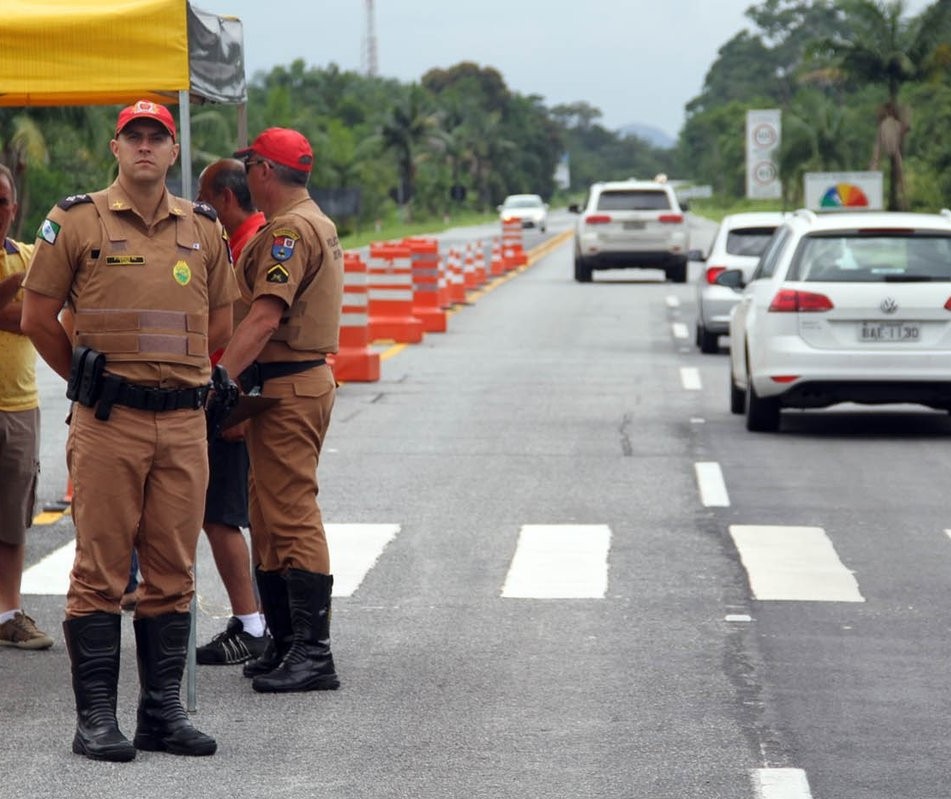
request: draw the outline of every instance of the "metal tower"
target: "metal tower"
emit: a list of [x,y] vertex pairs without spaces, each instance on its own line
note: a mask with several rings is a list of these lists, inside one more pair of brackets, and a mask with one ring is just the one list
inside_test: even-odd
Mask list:
[[374,77],[378,75],[377,48],[377,41],[375,31],[374,8],[374,0],[364,0],[366,13],[366,27],[364,41],[364,71],[367,76]]

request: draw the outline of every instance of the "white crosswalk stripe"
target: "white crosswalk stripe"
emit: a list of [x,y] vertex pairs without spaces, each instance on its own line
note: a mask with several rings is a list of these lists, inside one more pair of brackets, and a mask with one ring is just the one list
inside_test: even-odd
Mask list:
[[755,598],[761,600],[829,601],[834,602],[864,602],[853,573],[842,564],[830,540],[822,528],[798,526],[752,525],[731,525],[729,530],[748,574],[750,587]]
[[401,526],[394,524],[350,524],[338,523],[325,525],[334,578],[333,593],[335,597],[349,597],[358,589],[363,580],[376,563],[386,546],[399,532]]
[[755,770],[752,775],[754,791],[757,799],[811,799],[812,795],[805,772],[800,769],[788,768],[765,768]]
[[516,550],[502,590],[502,596],[508,598],[545,598],[549,599],[604,598],[607,588],[607,562],[611,533],[607,525],[522,525]]
[[[326,524],[326,531],[334,572],[334,587],[333,592],[335,597],[349,597],[357,590],[366,576],[376,563],[386,546],[399,532],[400,526],[396,524]],[[51,553],[23,573],[21,591],[22,595],[66,595],[68,587],[69,576],[75,553],[75,544],[70,542]]]

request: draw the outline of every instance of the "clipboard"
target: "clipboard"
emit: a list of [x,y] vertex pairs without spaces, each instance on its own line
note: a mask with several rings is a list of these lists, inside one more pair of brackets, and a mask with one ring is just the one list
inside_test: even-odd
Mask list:
[[280,402],[280,397],[269,397],[245,395],[239,395],[237,404],[230,410],[221,425],[221,430],[227,429],[247,419],[265,411]]

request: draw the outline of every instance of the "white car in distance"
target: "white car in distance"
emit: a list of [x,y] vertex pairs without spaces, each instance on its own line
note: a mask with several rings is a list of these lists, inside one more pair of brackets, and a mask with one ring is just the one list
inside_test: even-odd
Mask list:
[[548,206],[538,194],[520,194],[507,196],[502,204],[497,207],[502,222],[509,220],[518,219],[521,223],[523,228],[535,228],[544,233],[547,228]]
[[774,431],[780,427],[781,411],[786,408],[813,409],[846,402],[875,405],[909,402],[951,412],[951,210],[933,214],[861,211],[820,214],[799,210],[778,228],[748,282],[740,269],[728,270],[716,277],[719,284],[742,292],[730,318],[730,405],[732,413],[745,414],[747,430]]

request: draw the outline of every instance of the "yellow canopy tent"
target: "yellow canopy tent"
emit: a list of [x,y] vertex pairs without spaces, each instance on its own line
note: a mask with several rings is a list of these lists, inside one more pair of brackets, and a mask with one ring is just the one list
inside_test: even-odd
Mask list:
[[214,15],[194,8],[185,0],[4,0],[0,21],[0,106],[34,106],[127,104],[139,99],[149,99],[166,104],[178,102],[183,192],[191,192],[190,122],[189,103],[215,102],[239,105],[238,144],[247,143],[245,104],[247,97],[245,76],[242,23],[235,17]]
[[[238,144],[247,143],[246,92],[242,23],[235,17],[217,15],[195,9],[185,0],[4,0],[0,18],[0,107],[128,104],[142,98],[164,103],[178,102],[183,196],[192,199],[190,103],[216,102],[239,105]],[[195,709],[195,615],[193,611],[188,663],[188,710]]]

